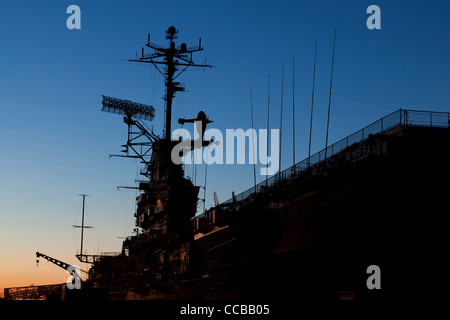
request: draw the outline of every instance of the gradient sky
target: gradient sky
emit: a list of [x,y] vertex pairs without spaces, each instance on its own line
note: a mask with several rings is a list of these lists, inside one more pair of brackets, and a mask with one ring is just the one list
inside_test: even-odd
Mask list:
[[[164,110],[162,77],[152,66],[121,61],[134,56],[147,41],[147,33],[151,34],[152,41],[166,46],[165,31],[172,24],[180,30],[178,43],[197,44],[200,36],[205,50],[197,55],[195,60],[218,66],[211,70],[190,70],[179,77],[186,87],[186,93],[178,93],[174,101],[173,117],[193,117],[202,109],[214,122],[211,126],[221,130],[251,127],[249,87],[253,89],[254,116],[255,128],[267,128],[267,79],[271,74],[271,128],[280,128],[281,68],[285,67],[282,170],[292,164],[292,57],[295,55],[296,161],[304,159],[308,152],[309,119],[314,51],[314,42],[318,42],[315,107],[312,143],[312,152],[318,151],[324,147],[334,27],[337,33],[329,142],[333,143],[398,108],[450,111],[450,65],[448,61],[450,54],[450,2],[442,0],[426,1],[311,1],[208,1],[11,1],[1,3],[0,13],[0,136],[1,146],[0,169],[0,288],[6,287],[65,282],[68,275],[65,271],[41,259],[40,267],[36,267],[34,253],[39,251],[67,262],[80,265],[74,256],[79,247],[79,229],[71,228],[81,220],[81,193],[87,193],[86,224],[96,227],[86,231],[85,246],[87,253],[121,250],[122,237],[132,234],[136,191],[116,191],[119,185],[133,186],[141,165],[133,159],[107,158],[110,153],[119,153],[121,144],[126,143],[126,128],[121,116],[100,112],[102,94],[152,105],[156,108],[156,118],[150,124],[158,134],[162,132]],[[254,169],[249,165],[214,165],[208,167],[206,203],[208,208],[213,202],[212,193],[216,191],[220,201],[228,200],[233,190],[238,193],[252,186]],[[81,7],[81,30],[68,30],[66,9],[71,3]],[[368,30],[366,9],[371,3],[381,7],[381,30]],[[197,166],[196,184],[203,185],[205,166]],[[187,167],[186,174],[194,176],[192,169]]]

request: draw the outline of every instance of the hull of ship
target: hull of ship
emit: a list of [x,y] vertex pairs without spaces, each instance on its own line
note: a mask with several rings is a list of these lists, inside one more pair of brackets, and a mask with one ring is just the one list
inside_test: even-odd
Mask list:
[[[181,277],[166,281],[140,280],[110,290],[110,299],[278,299],[311,300],[411,298],[448,297],[449,277],[446,271],[450,267],[445,255],[449,248],[448,181],[450,181],[449,154],[450,141],[448,129],[404,128],[397,135],[380,140],[385,152],[369,155],[334,166],[329,164],[315,173],[309,172],[271,188],[265,194],[257,195],[248,203],[233,204],[227,208],[216,208],[216,224],[212,230],[199,232],[189,241],[190,259],[190,271]],[[369,289],[367,282],[369,278],[368,266],[377,265],[381,271],[381,289]]]
[[[222,245],[208,241],[208,237],[200,238],[199,244],[208,252],[208,277],[216,277],[222,280],[222,289],[206,291],[205,297],[220,298],[220,291],[227,298],[310,299],[383,298],[448,296],[450,281],[446,271],[450,266],[445,256],[450,244],[450,219],[448,213],[448,189],[443,181],[449,181],[450,175],[449,130],[432,128],[402,128],[396,135],[384,138],[378,145],[386,148],[384,152],[363,157],[343,165],[320,169],[321,174],[301,176],[260,197],[230,214],[235,216],[224,230],[229,233],[228,237],[223,236]],[[380,267],[382,283],[382,290],[370,289],[367,283],[369,276],[368,267],[373,265]],[[278,208],[274,209],[272,203],[277,200]]]

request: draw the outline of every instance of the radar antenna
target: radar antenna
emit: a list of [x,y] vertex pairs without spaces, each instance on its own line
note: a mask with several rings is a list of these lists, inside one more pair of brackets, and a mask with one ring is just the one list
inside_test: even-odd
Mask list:
[[154,107],[134,102],[128,100],[124,100],[110,97],[102,95],[103,99],[102,104],[103,106],[101,110],[102,111],[126,115],[128,119],[132,117],[136,118],[151,121],[153,120],[155,115],[155,111]]
[[[125,115],[124,121],[128,126],[128,136],[127,143],[121,147],[125,148],[121,151],[127,155],[110,155],[110,157],[117,157],[140,158],[144,164],[149,164],[150,151],[153,143],[158,137],[147,128],[145,124],[137,120],[138,119],[153,121],[155,114],[155,110],[153,106],[143,104],[102,95],[103,98],[101,111]],[[129,155],[129,148],[136,154],[134,155]],[[133,128],[135,126],[137,130]]]

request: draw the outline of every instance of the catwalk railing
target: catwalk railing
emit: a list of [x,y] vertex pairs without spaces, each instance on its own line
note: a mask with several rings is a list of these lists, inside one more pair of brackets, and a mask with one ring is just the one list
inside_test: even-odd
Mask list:
[[[344,138],[290,167],[278,173],[243,192],[235,196],[237,202],[241,201],[272,186],[281,181],[289,179],[302,173],[312,166],[318,164],[342,151],[353,144],[360,142],[366,139],[371,135],[380,134],[398,126],[412,126],[441,127],[448,128],[450,125],[450,113],[446,112],[423,111],[415,110],[408,110],[400,109],[378,120],[350,135]],[[232,198],[221,204],[228,204],[234,202]]]
[[45,299],[47,295],[52,294],[61,296],[65,286],[66,286],[66,283],[62,284],[43,285],[35,286],[33,285],[25,287],[21,287],[5,288],[4,291],[4,299],[9,300],[41,300]]

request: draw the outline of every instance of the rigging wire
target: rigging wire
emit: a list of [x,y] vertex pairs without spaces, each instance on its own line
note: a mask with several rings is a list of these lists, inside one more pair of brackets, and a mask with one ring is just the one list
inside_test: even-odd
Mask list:
[[[241,90],[235,88],[229,85],[225,82],[211,75],[211,79],[215,81],[224,87],[244,97],[248,97],[248,94]],[[364,115],[371,114],[385,114],[385,112],[379,111],[359,111],[355,112],[343,111],[331,111],[332,114],[360,114]],[[311,109],[307,106],[295,106],[295,110],[306,113]],[[381,107],[383,107],[393,111],[397,110],[398,108],[394,106],[378,105]],[[257,96],[254,96],[253,99],[260,102],[266,102],[266,98],[261,98]],[[352,98],[353,100],[358,101],[362,103],[368,103],[374,105],[378,104],[368,102],[364,100],[356,98]],[[275,102],[270,102],[270,105],[278,107],[281,105]],[[327,111],[315,110],[314,113],[327,113]],[[333,96],[340,96],[346,98],[348,97],[343,96],[336,93],[332,93]],[[315,91],[323,91],[316,88],[315,87]]]
[[[333,92],[333,96],[342,98],[356,101],[362,103],[372,105],[394,111],[398,109],[398,107],[384,104],[376,102],[370,101],[356,97],[350,96],[344,94]],[[228,63],[233,64],[241,68],[246,69],[253,72],[261,75],[268,76],[269,74],[267,73],[234,61],[232,61],[219,55],[213,54],[218,58],[227,62]],[[226,82],[222,82],[223,85],[235,91],[244,96],[247,96],[244,92],[234,88],[231,88]],[[305,88],[312,89],[310,85],[305,84],[296,82],[294,86],[300,86]],[[315,88],[315,90],[320,93],[324,94],[328,93],[328,89]],[[212,79],[218,80],[214,76],[210,75]],[[277,79],[281,79],[279,77],[275,76],[273,77]],[[254,98],[258,100],[262,100],[264,99]],[[285,80],[288,81],[290,80]]]
[[313,78],[312,93],[311,111],[310,122],[310,127],[309,142],[308,161],[308,168],[310,167],[311,147],[312,132],[313,118],[313,107],[314,103],[315,83],[316,64],[317,50],[317,41],[315,44],[314,64]]
[[329,129],[330,115],[331,102],[332,90],[333,73],[334,67],[335,50],[336,36],[336,29],[335,27],[334,34],[333,52],[332,57],[331,75],[330,82],[330,89],[328,105],[328,109],[327,126],[326,135],[325,154],[325,159],[327,158],[328,138]]

